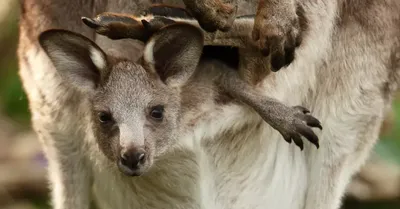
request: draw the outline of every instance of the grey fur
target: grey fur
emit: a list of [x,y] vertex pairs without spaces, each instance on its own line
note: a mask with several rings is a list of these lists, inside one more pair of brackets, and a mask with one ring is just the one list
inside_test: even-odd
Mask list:
[[[257,81],[262,80],[262,76],[266,76],[267,66],[258,67],[253,65],[260,65],[260,62],[247,63],[246,60],[241,60],[239,69],[240,75],[233,71],[227,71],[217,80],[219,87],[235,99],[240,101],[250,106],[270,125],[281,133],[285,140],[291,143],[293,141],[303,150],[303,143],[300,137],[304,136],[318,148],[318,138],[310,128],[315,127],[322,129],[320,122],[312,116],[306,115],[310,111],[303,107],[289,107],[269,97],[263,97],[260,93],[253,89],[251,85],[241,79],[239,75],[245,76],[252,75],[258,79]],[[83,21],[90,27],[95,29],[98,33],[106,36],[112,39],[117,39],[129,38],[143,40],[148,40],[152,33],[162,30],[166,25],[180,25],[183,23],[197,27],[199,31],[202,30],[195,19],[177,19],[166,16],[159,17],[155,14],[150,14],[141,17],[129,16],[125,14],[104,13],[98,15],[94,18],[82,17]],[[240,57],[249,57],[246,53],[258,53],[251,40],[246,32],[236,33],[233,31],[246,31],[245,29],[254,22],[254,18],[238,18],[233,26],[231,32],[215,33],[214,34],[203,31],[206,45],[218,45],[237,46],[243,48]],[[235,45],[229,43],[233,43],[232,36],[236,39]],[[169,60],[169,63],[174,63],[174,60]],[[172,49],[175,44],[168,46]],[[202,69],[198,71],[208,73]],[[158,68],[164,68],[160,64]],[[215,80],[215,78],[210,77],[210,79]]]
[[[306,145],[303,154],[280,143],[280,138],[266,127],[261,118],[241,104],[216,102],[207,99],[217,91],[209,86],[208,78],[195,74],[193,78],[195,84],[184,87],[181,104],[183,121],[189,121],[182,130],[195,130],[199,123],[206,121],[212,126],[222,125],[221,118],[229,117],[236,122],[217,132],[210,129],[201,144],[213,169],[205,171],[195,153],[177,148],[175,153],[166,154],[166,158],[154,163],[154,170],[147,176],[134,180],[123,177],[116,171],[115,164],[104,158],[97,146],[91,128],[90,102],[85,95],[75,90],[69,83],[64,82],[36,40],[40,33],[51,28],[68,29],[82,34],[94,40],[107,54],[136,62],[141,55],[142,43],[131,40],[110,41],[105,37],[97,36],[80,22],[80,16],[90,17],[105,11],[137,13],[148,5],[148,1],[138,2],[114,1],[108,4],[101,0],[92,2],[94,6],[82,1],[51,1],[25,0],[22,5],[19,52],[20,74],[29,99],[33,125],[41,140],[49,160],[50,178],[52,185],[52,200],[56,209],[76,208],[80,209],[89,208],[92,186],[105,195],[96,198],[100,207],[125,208],[143,207],[152,208],[255,208],[270,207],[314,209],[337,209],[351,175],[358,170],[376,141],[385,110],[391,103],[393,93],[399,88],[400,76],[399,61],[400,4],[397,0],[355,1],[301,1],[308,24],[302,44],[296,52],[296,60],[284,71],[267,75],[255,88],[288,105],[302,105],[310,108],[311,112],[319,118],[326,128],[318,134],[321,139],[321,149],[315,150]],[[214,185],[218,195],[204,193],[198,199],[197,186],[191,182],[208,173],[212,172],[217,178],[207,183]],[[269,180],[262,188],[275,187],[274,198],[264,199],[257,192],[262,190],[254,184],[260,185],[253,172],[260,168]],[[208,69],[209,75],[220,72],[225,66],[220,63],[206,62],[200,64],[200,68]],[[206,199],[207,195],[214,198],[209,207],[203,206],[197,200]],[[247,14],[244,8],[256,9],[243,2],[248,7],[238,7],[238,15]],[[281,193],[289,182],[291,191],[298,193]],[[112,184],[114,189],[108,193],[103,184]],[[262,162],[273,165],[270,170],[262,166]],[[234,171],[236,175],[225,175]],[[239,115],[226,115],[232,112]],[[262,134],[256,139],[255,134]],[[279,201],[282,196],[286,201]],[[250,64],[255,62],[248,58]]]

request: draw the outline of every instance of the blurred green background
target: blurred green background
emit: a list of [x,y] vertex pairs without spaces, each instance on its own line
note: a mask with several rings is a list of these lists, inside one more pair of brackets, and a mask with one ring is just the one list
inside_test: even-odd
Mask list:
[[[30,128],[29,114],[26,96],[22,89],[18,74],[16,51],[18,36],[18,5],[16,0],[1,0],[5,2],[0,6],[0,28],[2,28],[0,35],[0,156],[0,208],[9,209],[41,209],[48,208],[47,187],[45,179],[45,168],[38,143]],[[375,148],[379,161],[373,164],[364,172],[366,177],[360,177],[360,184],[355,181],[352,191],[344,204],[346,209],[391,209],[400,208],[399,198],[400,188],[400,99],[398,95],[394,105],[393,113],[389,113],[383,130],[381,140]],[[373,191],[370,197],[361,198],[367,189]],[[389,191],[384,191],[390,187],[394,187]],[[370,200],[377,196],[376,200]]]

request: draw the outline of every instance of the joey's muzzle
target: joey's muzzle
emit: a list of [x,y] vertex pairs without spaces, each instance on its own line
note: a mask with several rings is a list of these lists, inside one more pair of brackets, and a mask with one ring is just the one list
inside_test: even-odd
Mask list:
[[144,149],[145,148],[137,148],[133,147],[128,149],[122,150],[117,163],[118,165],[119,170],[126,175],[131,176],[140,176],[143,172],[143,167],[146,161],[147,155]]

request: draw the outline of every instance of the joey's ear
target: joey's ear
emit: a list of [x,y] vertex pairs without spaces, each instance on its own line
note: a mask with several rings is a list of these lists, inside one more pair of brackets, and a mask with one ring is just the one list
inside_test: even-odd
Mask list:
[[194,26],[188,24],[176,23],[162,28],[153,35],[146,44],[143,57],[145,62],[158,74],[162,81],[171,86],[181,86],[185,84],[193,73],[197,66],[202,53],[203,45],[203,36],[201,31]]
[[76,87],[86,93],[92,93],[101,80],[106,74],[108,67],[105,53],[92,41],[82,35],[69,31],[57,29],[52,29],[44,32],[39,35],[39,43],[47,54],[62,78]]

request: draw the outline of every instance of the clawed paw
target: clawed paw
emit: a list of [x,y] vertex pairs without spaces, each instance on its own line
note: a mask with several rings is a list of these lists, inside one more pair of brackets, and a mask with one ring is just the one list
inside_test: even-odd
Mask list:
[[319,140],[317,136],[311,128],[318,128],[322,130],[322,126],[319,120],[309,114],[311,112],[306,108],[299,106],[289,107],[282,105],[274,108],[275,114],[276,112],[275,118],[271,119],[271,115],[266,115],[271,112],[260,115],[264,118],[268,118],[273,122],[269,124],[279,132],[288,143],[294,142],[302,151],[304,146],[301,136],[304,137],[318,148],[319,148]]
[[98,34],[106,36],[111,39],[115,39],[130,38],[141,40],[148,35],[144,33],[145,31],[141,22],[138,18],[122,14],[118,14],[105,12],[100,14],[93,18],[85,17],[81,18],[84,24],[91,28],[95,30]]
[[94,18],[82,17],[82,21],[89,27],[95,30],[98,34],[106,36],[111,39],[120,39],[129,38],[138,40],[146,42],[151,35],[162,27],[175,23],[176,22],[172,20],[164,17],[157,16],[145,17],[127,16],[129,15],[109,13],[105,12],[98,15]]
[[252,34],[253,39],[256,43],[264,56],[271,55],[271,63],[272,71],[275,72],[292,63],[295,57],[295,50],[301,43],[301,39],[299,18],[295,12],[289,12],[284,10],[280,11],[280,9],[274,10],[271,8],[264,8],[257,13]]
[[294,106],[292,112],[293,116],[293,120],[287,125],[285,130],[280,130],[286,142],[291,143],[292,139],[296,145],[303,151],[303,142],[300,136],[304,136],[307,139],[319,149],[319,140],[316,134],[313,132],[312,127],[321,129],[322,131],[322,126],[319,120],[309,114],[310,112],[309,110],[303,107],[299,106]]

